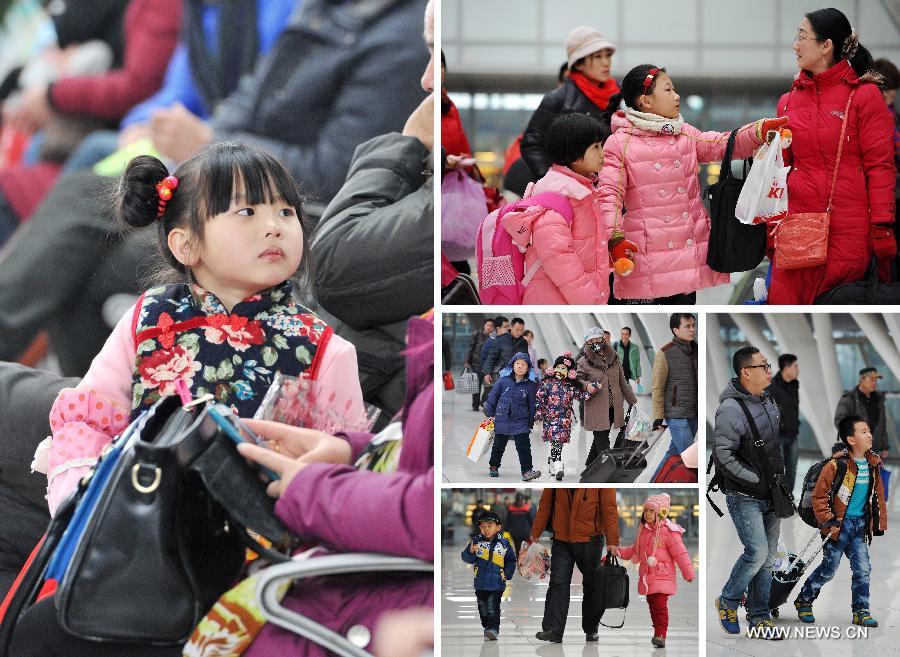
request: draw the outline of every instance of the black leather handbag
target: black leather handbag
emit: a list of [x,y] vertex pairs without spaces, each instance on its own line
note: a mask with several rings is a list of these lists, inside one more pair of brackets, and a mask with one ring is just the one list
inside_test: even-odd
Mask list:
[[[608,609],[626,609],[629,603],[629,578],[625,567],[619,564],[617,557],[608,554],[605,562],[600,565],[595,571],[594,582],[594,607],[601,612],[601,616]],[[601,622],[605,627],[614,628],[620,628],[624,626],[624,613],[621,625],[607,625]]]
[[[182,644],[215,601],[243,574],[246,546],[273,561],[286,561],[288,557],[260,543],[247,532],[248,528],[288,551],[293,544],[292,535],[274,513],[274,500],[268,497],[259,473],[239,455],[232,440],[210,414],[210,403],[184,407],[177,397],[165,397],[144,414],[135,430],[123,432],[121,450],[83,525],[71,522],[72,510],[85,501],[91,475],[85,478],[51,523],[47,536],[55,542],[62,529],[79,532],[55,594],[58,619],[65,631],[88,640],[153,645]],[[20,587],[12,606],[3,623],[6,628],[31,603],[52,555],[42,549],[29,570],[26,586]],[[6,652],[0,641],[0,656]],[[91,474],[101,467],[102,458]]]
[[765,256],[767,233],[766,224],[749,225],[743,223],[735,217],[735,207],[749,169],[745,159],[744,166],[744,179],[738,179],[732,173],[731,166],[734,143],[737,130],[733,130],[729,137],[721,167],[721,173],[719,181],[707,187],[705,193],[708,201],[711,221],[711,229],[708,245],[707,263],[713,270],[723,273],[743,272],[755,269]]
[[857,304],[878,305],[895,305],[900,304],[900,283],[883,283],[879,281],[877,269],[877,258],[873,257],[868,269],[864,280],[855,282],[842,284],[816,297],[813,303],[817,305],[853,305]]

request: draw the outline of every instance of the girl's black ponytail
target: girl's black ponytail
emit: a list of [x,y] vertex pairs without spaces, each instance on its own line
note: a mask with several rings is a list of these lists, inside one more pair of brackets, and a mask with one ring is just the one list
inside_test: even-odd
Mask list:
[[119,182],[115,210],[119,221],[127,227],[142,227],[152,225],[157,219],[158,203],[159,199],[156,188],[157,184],[169,175],[167,167],[155,157],[145,155],[134,158],[128,165]]
[[874,64],[873,58],[870,52],[865,47],[860,44],[857,44],[857,52],[851,57],[848,60],[851,66],[858,76],[861,77],[871,70]]
[[624,97],[623,93],[620,91],[610,97],[607,108],[604,112],[604,122],[608,125],[611,121],[612,117],[618,110]]

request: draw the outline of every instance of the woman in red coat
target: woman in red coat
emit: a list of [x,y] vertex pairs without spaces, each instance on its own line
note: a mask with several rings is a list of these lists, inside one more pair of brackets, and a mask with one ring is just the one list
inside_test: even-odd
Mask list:
[[785,152],[785,164],[793,167],[788,178],[789,213],[822,212],[826,210],[844,113],[851,91],[856,90],[849,108],[845,141],[835,187],[828,242],[827,262],[822,266],[790,270],[780,269],[775,256],[769,295],[769,304],[809,304],[818,296],[840,284],[863,279],[874,254],[879,259],[880,271],[885,273],[897,251],[893,233],[895,169],[893,159],[893,126],[878,86],[879,76],[869,72],[873,62],[870,53],[860,44],[845,15],[836,9],[828,8],[809,12],[800,24],[794,44],[799,72],[790,92],[780,97],[777,114],[787,116],[794,140]]

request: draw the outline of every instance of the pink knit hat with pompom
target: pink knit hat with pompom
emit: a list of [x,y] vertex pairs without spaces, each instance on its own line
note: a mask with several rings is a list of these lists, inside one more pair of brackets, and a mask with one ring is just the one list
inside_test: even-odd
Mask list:
[[646,509],[651,509],[654,513],[658,515],[661,509],[670,509],[670,496],[665,493],[660,494],[649,497],[644,503],[642,508]]

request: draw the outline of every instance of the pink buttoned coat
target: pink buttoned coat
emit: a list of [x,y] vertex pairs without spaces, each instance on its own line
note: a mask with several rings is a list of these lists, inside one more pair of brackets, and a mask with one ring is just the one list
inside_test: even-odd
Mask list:
[[[677,589],[676,574],[676,565],[681,571],[683,577],[687,582],[696,578],[690,556],[682,540],[683,528],[670,520],[664,520],[658,530],[642,521],[634,546],[618,546],[621,558],[630,560],[639,565],[638,594],[647,595],[661,593],[667,595],[674,595]],[[647,559],[652,555],[656,562],[651,566]]]
[[[691,292],[729,282],[729,275],[715,272],[706,263],[711,220],[702,202],[698,174],[698,163],[722,160],[730,132],[702,132],[685,123],[679,135],[664,134],[636,128],[620,110],[612,118],[611,127],[613,133],[604,146],[605,161],[600,176],[601,215],[606,231],[610,233],[615,225],[624,226],[625,237],[638,245],[633,273],[626,277],[616,277],[614,287],[615,297],[623,299],[650,299]],[[737,132],[734,149],[734,159],[746,159],[761,142],[752,123]]]
[[595,305],[608,303],[610,270],[607,243],[608,237],[600,219],[600,200],[595,181],[580,175],[565,166],[553,165],[547,174],[526,191],[526,196],[548,192],[566,196],[573,207],[573,219],[570,225],[557,212],[535,205],[522,212],[511,212],[504,216],[501,223],[519,246],[525,250],[526,272],[531,271],[540,260],[540,267],[525,288],[523,304],[574,304]]

